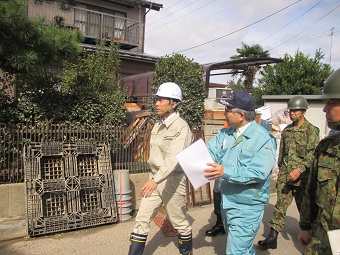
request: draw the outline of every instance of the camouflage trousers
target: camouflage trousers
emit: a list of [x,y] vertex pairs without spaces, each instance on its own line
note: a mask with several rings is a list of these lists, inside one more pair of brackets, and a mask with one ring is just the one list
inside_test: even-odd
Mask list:
[[285,223],[285,219],[287,210],[289,206],[292,202],[294,197],[295,198],[295,202],[298,210],[300,213],[300,209],[305,188],[306,187],[302,187],[290,185],[286,183],[278,181],[277,184],[277,200],[273,214],[271,220],[268,224],[269,227],[279,232],[283,230]]
[[332,252],[330,246],[329,240],[326,232],[322,231],[320,227],[316,227],[316,229],[312,231],[312,237],[309,244],[307,245],[306,249],[303,254],[306,255],[332,255]]

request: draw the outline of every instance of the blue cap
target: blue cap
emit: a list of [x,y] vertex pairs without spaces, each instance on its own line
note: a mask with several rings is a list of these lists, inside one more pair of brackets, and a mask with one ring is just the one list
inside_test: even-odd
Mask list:
[[255,100],[253,96],[249,93],[243,90],[233,90],[231,94],[231,99],[220,99],[219,102],[227,107],[234,108],[238,108],[247,111],[255,111]]

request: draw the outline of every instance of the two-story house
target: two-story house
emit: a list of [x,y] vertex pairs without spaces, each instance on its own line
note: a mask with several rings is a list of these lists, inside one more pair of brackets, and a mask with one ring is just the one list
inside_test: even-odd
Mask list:
[[82,45],[85,49],[89,49],[93,48],[97,38],[105,38],[109,41],[111,40],[120,42],[121,75],[124,76],[151,71],[154,71],[157,57],[148,55],[144,53],[145,30],[146,17],[147,13],[151,10],[159,11],[164,5],[152,2],[140,0],[86,0],[58,1],[28,0],[27,12],[29,18],[33,18],[41,16],[45,17],[47,23],[60,25],[66,29],[79,29],[84,35],[85,39]]

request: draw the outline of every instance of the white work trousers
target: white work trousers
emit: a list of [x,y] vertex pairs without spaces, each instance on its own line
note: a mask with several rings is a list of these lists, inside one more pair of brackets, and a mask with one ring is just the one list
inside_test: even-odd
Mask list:
[[[170,177],[169,179],[160,183],[150,197],[146,198],[143,197],[141,201],[140,206],[138,213],[136,217],[136,223],[134,227],[133,232],[138,234],[147,235],[150,229],[150,223],[153,219],[161,206],[164,204],[168,217],[174,228],[178,231],[180,235],[187,235],[191,234],[192,230],[187,218],[186,207],[185,184],[185,177],[179,182]],[[174,187],[174,183],[178,182],[177,188]]]

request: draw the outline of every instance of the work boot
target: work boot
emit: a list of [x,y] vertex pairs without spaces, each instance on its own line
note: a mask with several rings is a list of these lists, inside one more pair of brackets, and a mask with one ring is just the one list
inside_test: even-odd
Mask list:
[[222,220],[222,218],[221,217],[217,217],[217,220],[215,225],[210,229],[206,231],[206,236],[211,236],[211,237],[215,236],[220,233],[224,234],[225,232],[226,234]]
[[277,247],[277,245],[278,231],[277,231],[272,228],[270,230],[269,236],[264,240],[257,241],[260,248],[264,250],[271,249],[276,249]]
[[134,233],[131,233],[130,240],[131,242],[128,255],[142,255],[144,251],[145,246],[147,237],[147,235],[143,235]]
[[179,235],[178,242],[179,254],[182,255],[192,255],[192,234],[189,234],[189,235],[182,236],[184,235]]
[[217,224],[210,229],[206,231],[206,236],[211,236],[211,237],[215,236],[220,233],[224,234],[225,232],[225,230],[223,224],[221,225]]

